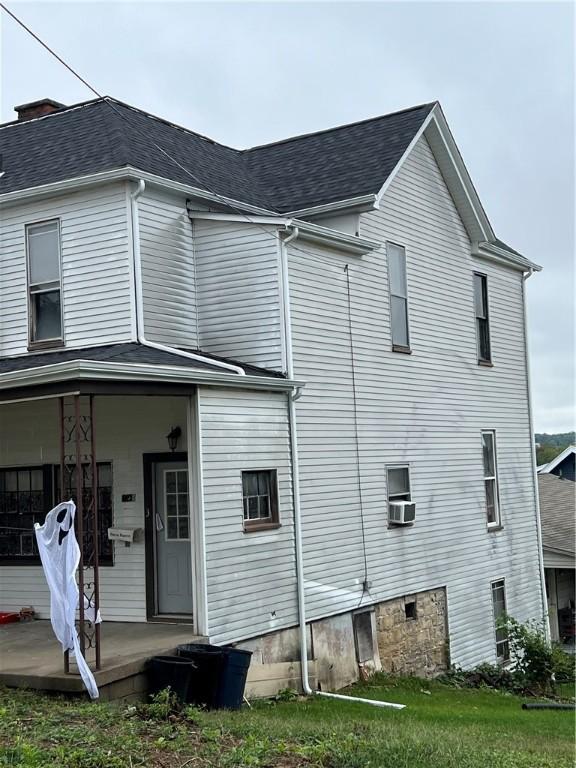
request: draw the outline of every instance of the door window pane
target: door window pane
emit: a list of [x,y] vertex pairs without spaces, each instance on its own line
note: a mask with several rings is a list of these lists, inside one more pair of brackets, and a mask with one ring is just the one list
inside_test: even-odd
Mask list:
[[188,473],[186,468],[178,470],[166,470],[164,474],[165,492],[166,540],[182,540],[189,539],[190,533],[188,496]]

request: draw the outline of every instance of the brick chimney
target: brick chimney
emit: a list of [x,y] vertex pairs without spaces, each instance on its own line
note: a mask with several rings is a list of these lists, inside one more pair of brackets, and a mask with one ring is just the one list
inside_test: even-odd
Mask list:
[[65,105],[50,99],[47,98],[17,106],[13,107],[18,115],[18,120],[23,121],[44,116],[65,107]]

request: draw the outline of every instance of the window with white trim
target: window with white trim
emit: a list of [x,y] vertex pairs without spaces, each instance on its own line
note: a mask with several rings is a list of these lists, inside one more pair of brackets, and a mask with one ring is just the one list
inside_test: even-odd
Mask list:
[[479,364],[491,364],[491,352],[489,322],[487,276],[479,273],[474,273],[474,292],[477,338],[477,351]]
[[388,502],[401,501],[411,501],[409,467],[406,465],[402,466],[393,466],[387,467],[387,476]]
[[406,253],[404,247],[388,242],[386,247],[388,262],[390,304],[390,316],[392,343],[393,351],[410,351],[408,320],[408,306],[406,264]]
[[56,220],[26,226],[26,235],[28,270],[29,318],[29,343],[34,346],[48,346],[61,343],[63,338],[62,319],[62,299],[60,256],[60,223]]
[[496,647],[496,654],[498,659],[503,662],[508,661],[510,657],[508,632],[506,627],[501,624],[505,618],[506,612],[505,580],[493,581],[491,585],[494,620]]
[[277,470],[259,470],[255,471],[242,471],[242,485],[244,530],[247,532],[267,528],[274,528],[279,527],[278,486]]
[[499,527],[501,523],[497,471],[496,446],[495,430],[486,430],[481,432],[482,438],[482,444],[486,506],[487,523],[489,528]]

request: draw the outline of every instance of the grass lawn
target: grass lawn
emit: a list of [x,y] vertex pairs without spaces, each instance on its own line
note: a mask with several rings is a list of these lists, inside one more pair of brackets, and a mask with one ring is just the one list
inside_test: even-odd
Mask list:
[[181,715],[168,715],[163,705],[153,705],[136,710],[115,704],[102,704],[44,696],[32,692],[0,690],[0,765],[22,768],[137,768],[222,768],[241,767],[300,768],[304,766],[320,768],[532,768],[571,768],[574,764],[574,712],[564,711],[522,711],[520,698],[489,690],[454,689],[436,682],[379,677],[368,683],[356,685],[347,692],[353,695],[402,703],[408,708],[398,711],[317,697],[276,702],[260,702],[238,712],[204,712],[189,708]]

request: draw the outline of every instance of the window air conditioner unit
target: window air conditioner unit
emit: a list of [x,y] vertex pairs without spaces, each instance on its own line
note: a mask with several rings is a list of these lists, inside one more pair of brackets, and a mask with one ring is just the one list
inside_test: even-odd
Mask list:
[[415,519],[416,505],[414,502],[402,501],[389,502],[389,523],[396,525],[408,525],[413,523]]

